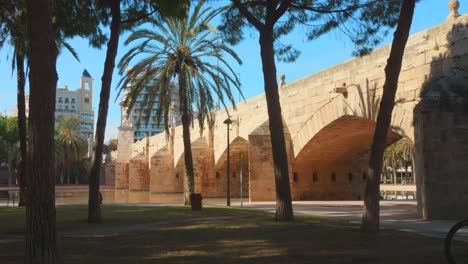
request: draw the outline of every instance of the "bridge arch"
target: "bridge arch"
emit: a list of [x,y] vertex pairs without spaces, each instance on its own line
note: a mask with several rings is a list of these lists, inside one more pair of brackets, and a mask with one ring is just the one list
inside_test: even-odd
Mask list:
[[[375,128],[375,121],[364,118],[348,115],[344,115],[325,126],[312,136],[296,156],[292,163],[293,181],[292,185],[294,199],[299,200],[361,200],[365,180],[367,176],[367,165],[371,145]],[[387,139],[387,145],[389,145],[403,137],[392,129],[388,134]]]
[[[380,104],[381,94],[377,94],[378,90],[376,82],[372,87],[368,80],[366,80],[366,91],[363,91],[360,85],[356,85],[356,89],[350,91],[350,95],[346,97],[339,95],[332,99],[314,112],[295,134],[292,139],[294,156],[301,152],[304,147],[317,133],[330,124],[343,117],[353,117],[365,119],[375,122]],[[404,102],[397,102],[394,107],[391,123],[391,129],[402,136],[409,138],[414,143],[413,108],[414,102],[410,103]]]
[[[249,142],[245,139],[241,137],[236,137],[230,144],[230,192],[232,197],[240,197],[240,179],[241,167],[242,169],[242,182],[243,197],[248,197],[249,185],[249,156],[248,154]],[[227,154],[227,146],[217,161],[215,161],[214,172],[215,170],[215,180],[214,184],[216,187],[216,194],[221,195],[226,194]],[[242,155],[242,160],[240,160],[240,155]]]

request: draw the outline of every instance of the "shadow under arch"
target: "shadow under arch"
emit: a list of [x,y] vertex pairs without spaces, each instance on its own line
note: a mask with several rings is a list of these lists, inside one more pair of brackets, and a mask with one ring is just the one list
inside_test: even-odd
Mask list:
[[[375,122],[371,120],[360,117],[345,115],[325,126],[321,129],[308,141],[297,155],[292,164],[293,174],[293,182],[292,187],[294,200],[360,200],[362,197],[362,193],[364,181],[367,177],[366,173],[371,145],[375,128]],[[387,146],[403,137],[392,129],[388,134],[387,139]]]
[[[230,144],[230,163],[230,189],[231,197],[240,197],[240,186],[241,171],[242,173],[242,183],[243,197],[249,197],[249,153],[248,155],[249,142],[245,139],[241,137],[236,137]],[[226,195],[227,186],[226,180],[227,168],[227,146],[215,164],[214,170],[215,172],[215,177],[212,186],[215,186],[216,196]]]

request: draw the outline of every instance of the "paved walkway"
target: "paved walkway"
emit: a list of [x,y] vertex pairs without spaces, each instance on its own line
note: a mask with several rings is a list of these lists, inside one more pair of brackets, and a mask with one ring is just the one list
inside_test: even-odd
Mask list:
[[[417,218],[416,207],[416,201],[381,201],[381,227],[384,228],[413,232],[433,237],[444,238],[450,229],[457,221],[424,221]],[[363,201],[308,201],[306,202],[293,202],[295,215],[306,216],[313,216],[337,219],[351,222],[352,223],[361,223]],[[249,208],[254,208],[274,212],[275,210],[275,203],[271,202],[244,203],[244,207]],[[464,228],[455,238],[468,242],[468,228]],[[241,205],[237,202],[232,205],[237,207]]]

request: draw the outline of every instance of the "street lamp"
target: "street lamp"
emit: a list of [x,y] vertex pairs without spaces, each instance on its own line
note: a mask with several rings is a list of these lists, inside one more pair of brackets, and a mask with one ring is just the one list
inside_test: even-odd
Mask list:
[[226,185],[227,183],[226,200],[227,206],[230,206],[230,148],[229,129],[230,131],[229,125],[233,123],[233,121],[228,117],[223,123],[227,125],[227,176]]

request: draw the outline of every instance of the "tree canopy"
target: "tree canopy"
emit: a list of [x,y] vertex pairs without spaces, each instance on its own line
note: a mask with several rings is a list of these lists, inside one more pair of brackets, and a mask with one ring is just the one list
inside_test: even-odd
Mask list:
[[[388,34],[390,28],[396,25],[402,0],[345,0],[323,1],[302,0],[294,1],[290,0],[282,1],[275,0],[271,1],[260,0],[256,1],[247,1],[235,0],[223,15],[220,30],[223,34],[224,39],[231,44],[236,44],[245,38],[246,29],[251,28],[259,30],[265,27],[274,27],[275,53],[277,59],[286,62],[292,62],[300,55],[300,51],[294,48],[293,43],[284,43],[279,39],[291,33],[298,26],[304,27],[307,40],[313,40],[333,30],[337,30],[349,38],[356,48],[353,55],[364,55],[371,51],[372,47],[381,43],[384,35]],[[266,16],[268,12],[272,13],[271,17]],[[246,16],[247,11],[250,15]]]

